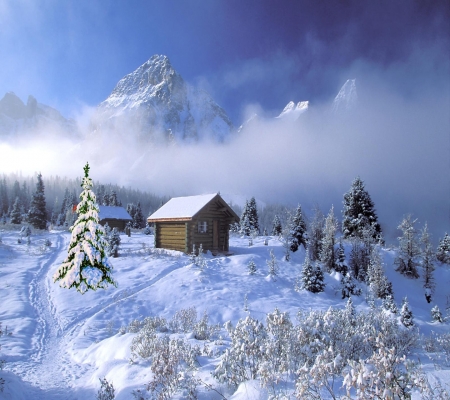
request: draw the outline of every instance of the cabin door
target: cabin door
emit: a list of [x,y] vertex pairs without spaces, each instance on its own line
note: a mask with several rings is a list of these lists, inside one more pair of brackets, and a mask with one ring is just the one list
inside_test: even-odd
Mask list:
[[218,250],[219,244],[219,227],[218,220],[213,220],[213,248],[214,250]]

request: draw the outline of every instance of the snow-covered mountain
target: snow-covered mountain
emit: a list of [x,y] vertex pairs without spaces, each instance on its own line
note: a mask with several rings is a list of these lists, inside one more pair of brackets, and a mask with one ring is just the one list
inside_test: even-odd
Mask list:
[[301,115],[307,111],[309,107],[309,101],[301,101],[296,104],[292,101],[290,101],[283,110],[277,118],[284,119],[296,120]]
[[348,79],[342,87],[333,102],[332,109],[333,114],[345,114],[352,110],[357,106],[358,100],[357,92],[356,87],[356,79]]
[[120,129],[133,127],[139,137],[148,140],[196,141],[203,138],[211,138],[222,142],[231,132],[233,128],[231,121],[225,112],[212,98],[209,94],[202,90],[188,85],[179,74],[175,71],[167,57],[163,55],[154,55],[148,61],[120,80],[108,98],[99,105],[93,124],[94,130],[106,132],[112,129]]
[[54,130],[71,135],[76,132],[76,124],[73,120],[64,118],[57,110],[53,108],[38,102],[33,96],[29,96],[26,104],[16,95],[12,92],[7,92],[0,101],[0,136],[13,136],[23,133],[45,130]]

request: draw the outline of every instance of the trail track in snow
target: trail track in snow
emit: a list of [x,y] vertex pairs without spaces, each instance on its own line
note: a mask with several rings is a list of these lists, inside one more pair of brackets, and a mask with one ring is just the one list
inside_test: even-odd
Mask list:
[[86,320],[105,310],[119,301],[125,300],[145,290],[181,266],[177,263],[167,267],[150,280],[136,286],[131,291],[119,292],[119,296],[110,297],[106,300],[80,313],[73,320],[66,322],[56,311],[57,309],[53,303],[49,283],[47,277],[50,271],[54,271],[65,256],[69,237],[63,233],[59,233],[51,238],[56,242],[55,247],[47,259],[43,258],[38,261],[41,265],[29,285],[29,301],[35,311],[36,327],[31,343],[28,360],[14,361],[7,364],[8,368],[33,386],[33,399],[40,400],[72,400],[88,395],[92,396],[92,392],[77,388],[77,380],[81,377],[92,373],[94,367],[87,364],[80,365],[71,359],[66,350],[71,340],[83,326]]

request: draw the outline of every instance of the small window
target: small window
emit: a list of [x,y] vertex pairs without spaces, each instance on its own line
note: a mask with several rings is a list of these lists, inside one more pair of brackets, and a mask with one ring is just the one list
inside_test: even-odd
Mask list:
[[198,232],[201,233],[207,233],[207,221],[199,221],[198,224]]

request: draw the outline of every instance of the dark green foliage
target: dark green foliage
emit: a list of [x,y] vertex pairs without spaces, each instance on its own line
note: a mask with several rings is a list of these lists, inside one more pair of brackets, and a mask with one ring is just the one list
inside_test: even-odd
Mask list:
[[17,196],[10,214],[10,222],[13,224],[20,224],[22,221],[22,215],[20,207],[20,203],[19,196],[18,198]]
[[272,231],[272,235],[274,236],[278,236],[281,235],[282,231],[282,226],[279,218],[278,215],[275,215],[273,223]]
[[306,231],[306,224],[302,212],[301,206],[299,204],[294,214],[289,220],[289,230],[290,230],[289,234],[290,240],[290,251],[296,252],[301,244],[306,249],[307,244]]
[[377,240],[381,238],[381,228],[377,220],[377,216],[374,208],[374,204],[369,194],[365,189],[364,183],[358,176],[352,183],[351,190],[344,195],[343,204],[344,202],[342,229],[344,237],[362,237],[363,229],[369,227],[373,228],[373,238]]
[[302,288],[313,293],[323,292],[325,287],[324,280],[324,276],[320,266],[316,261],[313,266],[308,254],[306,254],[301,277]]
[[44,184],[42,179],[42,175],[39,173],[37,177],[36,191],[33,193],[29,211],[28,214],[28,221],[34,228],[39,229],[45,229],[47,224],[47,217],[46,204],[44,190]]
[[347,273],[342,277],[341,282],[341,289],[342,299],[349,298],[352,296],[350,295],[355,295],[359,296],[361,293],[361,289],[358,288],[355,281],[351,275],[350,273]]
[[118,230],[114,227],[113,229],[108,232],[105,236],[106,239],[108,243],[106,250],[107,255],[113,257],[118,257],[119,248],[121,241],[120,235]]
[[443,263],[450,264],[450,237],[447,232],[444,237],[440,242],[437,249],[436,256],[437,260],[438,260]]
[[140,202],[136,205],[132,203],[127,204],[127,211],[131,217],[132,219],[132,227],[138,229],[142,229],[145,225],[145,220],[142,211]]
[[311,260],[314,261],[319,260],[322,247],[322,241],[324,233],[325,218],[321,210],[317,206],[314,211],[314,215],[312,220],[309,225],[308,234],[308,249]]
[[246,201],[242,214],[240,221],[240,233],[249,236],[252,234],[259,234],[259,223],[258,218],[257,207],[256,202],[254,196],[248,201]]
[[346,265],[345,258],[345,250],[343,245],[342,240],[340,240],[339,245],[339,247],[336,253],[336,255],[337,259],[335,268],[336,272],[340,272],[342,275],[346,275],[348,271],[348,266]]

